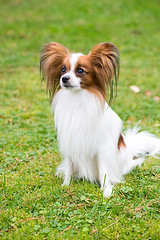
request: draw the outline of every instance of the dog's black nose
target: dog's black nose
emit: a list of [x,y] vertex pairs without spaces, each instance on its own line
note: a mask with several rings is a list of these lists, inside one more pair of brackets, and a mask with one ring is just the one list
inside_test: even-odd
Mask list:
[[69,79],[69,76],[63,76],[62,78],[62,82],[65,83],[67,83]]

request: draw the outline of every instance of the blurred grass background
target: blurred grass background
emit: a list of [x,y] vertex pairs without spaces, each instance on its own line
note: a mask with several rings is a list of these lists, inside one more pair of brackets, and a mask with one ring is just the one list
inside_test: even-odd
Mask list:
[[[158,196],[159,192],[158,173],[158,160],[149,158],[141,168],[135,170],[125,178],[125,182],[115,187],[115,192],[111,198],[104,200],[99,186],[86,182],[72,180],[71,186],[67,188],[61,188],[62,180],[53,175],[60,160],[53,120],[50,111],[50,105],[45,93],[45,87],[40,83],[39,64],[39,57],[41,49],[44,43],[56,41],[64,45],[73,52],[82,52],[87,54],[96,43],[108,41],[114,43],[120,51],[121,64],[120,77],[118,85],[118,95],[112,107],[117,112],[124,122],[124,127],[133,126],[140,120],[142,129],[146,129],[160,136],[160,104],[159,100],[160,94],[160,23],[160,0],[126,0],[114,1],[104,0],[98,1],[94,0],[86,1],[47,0],[43,1],[33,0],[0,0],[0,11],[0,148],[1,206],[0,237],[4,239],[133,239],[159,239],[158,221],[159,215]],[[140,91],[137,95],[130,88],[131,84],[140,87]]]

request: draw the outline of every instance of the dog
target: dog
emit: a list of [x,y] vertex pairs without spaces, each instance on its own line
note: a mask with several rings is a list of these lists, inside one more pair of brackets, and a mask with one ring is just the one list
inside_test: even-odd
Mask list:
[[[111,109],[110,105],[119,75],[119,52],[116,46],[111,43],[101,43],[93,47],[87,56],[80,53],[70,53],[67,48],[56,42],[52,42],[45,45],[41,53],[40,60],[40,68],[42,75],[42,79],[46,79],[46,86],[52,100],[52,107],[60,150],[63,160],[57,170],[57,174],[62,174],[64,178],[63,185],[69,185],[71,176],[89,180],[91,182],[99,182],[105,198],[111,196],[114,184],[120,182],[123,176],[128,173],[134,168],[142,164],[145,156],[160,154],[160,139],[153,135],[145,131],[140,131],[137,126],[132,129],[128,129],[124,135],[122,132],[122,122],[118,115]],[[107,105],[106,98],[109,102]]]

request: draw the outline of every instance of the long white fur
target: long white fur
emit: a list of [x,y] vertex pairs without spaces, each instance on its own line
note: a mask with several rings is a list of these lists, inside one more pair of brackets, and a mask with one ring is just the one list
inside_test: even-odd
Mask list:
[[[139,132],[137,127],[131,130],[128,130],[124,136],[126,147],[118,150],[118,140],[122,130],[122,121],[114,111],[106,103],[104,108],[96,95],[84,89],[65,89],[61,80],[62,89],[57,92],[52,103],[52,108],[54,112],[55,125],[57,130],[60,150],[63,157],[63,161],[57,169],[57,173],[61,173],[64,177],[64,185],[68,185],[72,175],[80,178],[87,179],[92,182],[99,181],[104,192],[104,196],[107,197],[111,195],[113,186],[116,183],[121,181],[123,175],[131,171],[135,167],[142,164],[145,155],[150,155],[154,156],[160,153],[160,140],[153,135],[146,132]],[[72,77],[71,81],[77,82],[79,79],[74,76],[72,68],[68,74]],[[74,55],[71,59],[72,66],[79,58]],[[133,161],[133,157],[139,158]],[[72,61],[74,56],[74,61]]]

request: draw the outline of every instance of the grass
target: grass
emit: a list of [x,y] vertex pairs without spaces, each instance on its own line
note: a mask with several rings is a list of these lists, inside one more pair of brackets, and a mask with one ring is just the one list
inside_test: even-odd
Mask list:
[[[100,42],[109,41],[115,43],[119,49],[121,57],[121,69],[118,87],[118,95],[112,107],[121,117],[124,122],[124,127],[133,126],[140,120],[142,129],[147,129],[160,137],[160,103],[153,98],[159,96],[160,88],[159,80],[160,58],[159,54],[160,44],[160,37],[159,24],[160,20],[158,0],[149,1],[127,0],[118,1],[100,0],[82,1],[51,0],[41,1],[35,0],[31,1],[19,0],[1,0],[0,17],[0,43],[1,47],[0,70],[0,162],[1,193],[0,200],[0,239],[114,239],[159,239],[159,168],[157,159],[149,158],[141,168],[137,168],[125,177],[125,181],[115,187],[113,196],[107,199],[103,199],[103,195],[98,186],[85,181],[76,180],[72,179],[71,186],[61,188],[62,179],[55,177],[55,170],[61,160],[59,153],[53,119],[51,115],[49,101],[46,96],[44,86],[41,86],[39,72],[39,53],[43,44],[52,41],[57,41],[74,51],[89,52],[92,46]],[[129,89],[130,85],[136,85],[141,89],[137,95]],[[146,96],[146,91],[150,91],[150,96]]]

